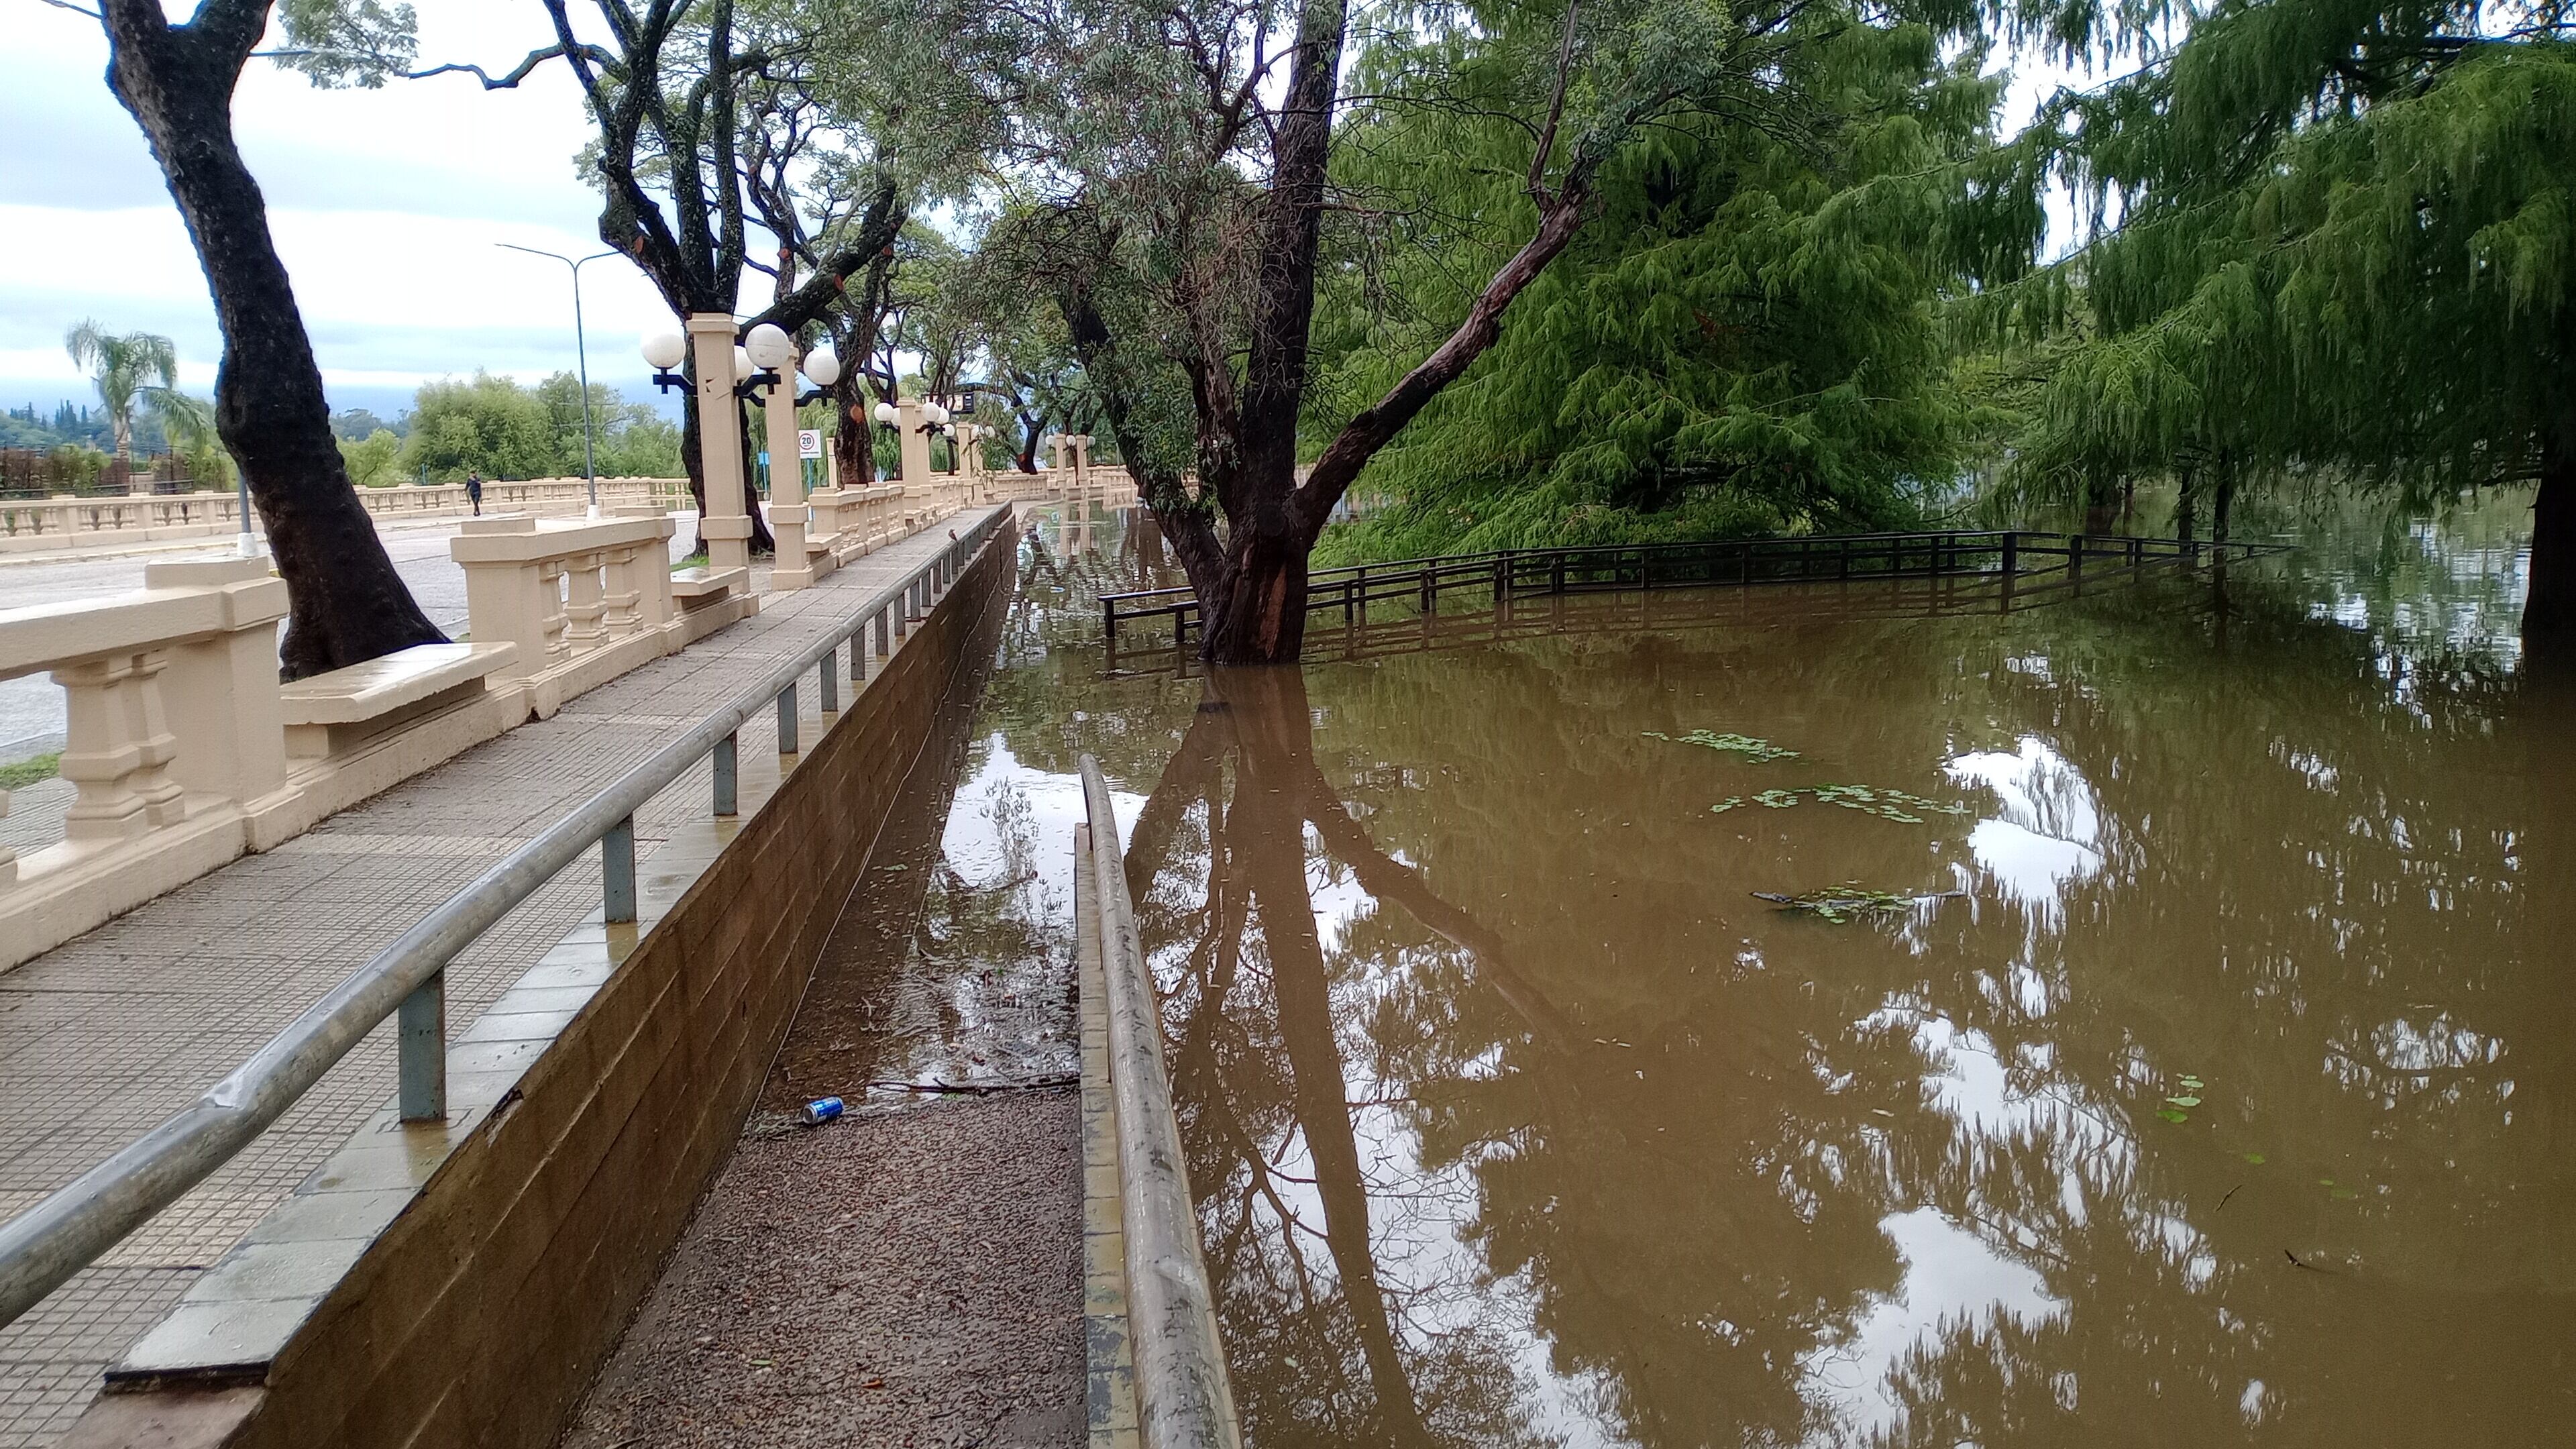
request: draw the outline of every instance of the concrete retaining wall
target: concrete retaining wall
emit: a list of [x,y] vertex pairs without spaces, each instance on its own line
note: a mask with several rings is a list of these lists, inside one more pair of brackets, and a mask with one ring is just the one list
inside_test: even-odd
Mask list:
[[982,684],[1015,581],[1014,532],[1006,527],[932,614],[755,810],[748,795],[740,827],[579,1012],[376,1239],[269,1364],[263,1386],[193,1390],[175,1383],[104,1397],[65,1445],[154,1443],[262,1446],[549,1445],[655,1276],[703,1190],[725,1163],[825,942],[908,773],[930,739],[944,700]]

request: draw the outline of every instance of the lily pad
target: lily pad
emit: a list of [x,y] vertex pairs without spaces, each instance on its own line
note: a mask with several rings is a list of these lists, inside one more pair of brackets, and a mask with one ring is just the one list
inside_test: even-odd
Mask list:
[[2187,1123],[2190,1117],[2187,1112],[2175,1108],[2167,1107],[2159,1110],[2156,1115],[2170,1122],[2178,1124]]
[[2164,1099],[2170,1105],[2184,1109],[2195,1108],[2201,1104],[2201,1099],[2196,1096],[2185,1095],[2168,1097]]

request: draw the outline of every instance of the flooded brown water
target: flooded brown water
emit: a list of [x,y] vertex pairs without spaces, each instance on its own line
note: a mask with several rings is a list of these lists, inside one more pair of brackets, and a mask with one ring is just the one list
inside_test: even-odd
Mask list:
[[2515,510],[2499,506],[2438,525],[2324,519],[2298,555],[2228,581],[2154,578],[2041,609],[1963,614],[1865,589],[1740,591],[1695,623],[1616,599],[1572,609],[1526,637],[1205,678],[1165,670],[1104,679],[1088,589],[1137,578],[1138,542],[1110,525],[1079,549],[1044,528],[946,829],[962,873],[1060,915],[1079,751],[1098,752],[1119,788],[1140,925],[1164,989],[1176,1093],[1234,1382],[1252,1445],[2059,1445],[2558,1444],[2576,1412],[2576,704],[2514,675]]

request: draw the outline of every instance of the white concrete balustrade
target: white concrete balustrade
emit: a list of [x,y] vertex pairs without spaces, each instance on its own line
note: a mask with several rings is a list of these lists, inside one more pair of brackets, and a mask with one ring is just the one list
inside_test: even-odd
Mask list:
[[506,684],[522,689],[528,714],[550,718],[564,700],[756,611],[747,569],[724,571],[730,578],[696,570],[684,609],[669,564],[670,515],[648,506],[598,521],[544,522],[522,513],[469,520],[450,544],[451,555],[465,571],[471,636],[477,643],[505,641],[515,646],[514,662],[495,674],[496,688]]
[[[642,498],[597,521],[489,512],[503,485],[492,485],[484,518],[467,521],[449,547],[467,577],[468,640],[420,647],[280,685],[277,639],[288,591],[263,558],[145,564],[143,589],[99,599],[0,611],[0,679],[47,673],[66,693],[66,739],[58,773],[74,787],[59,842],[0,851],[0,972],[250,851],[267,850],[322,820],[649,661],[674,653],[759,609],[749,566],[671,570],[668,549],[676,526],[662,498]],[[966,504],[975,479],[932,474],[926,482],[816,491],[816,539],[841,563],[937,523]],[[738,550],[747,519],[719,526],[713,538]]]
[[66,740],[58,772],[75,786],[62,841],[0,864],[0,967],[15,963],[242,853],[292,822],[301,792],[287,780],[277,679],[275,632],[288,607],[286,589],[259,560],[147,565],[143,590],[105,599],[0,611],[0,679],[46,672],[66,691]]
[[[21,552],[217,536],[240,531],[238,496],[230,491],[120,497],[53,496],[40,499],[0,499],[0,552]],[[358,488],[355,494],[371,515],[381,519],[453,517],[472,513],[471,501],[463,484]],[[584,512],[590,494],[585,479],[558,478],[484,484],[484,512],[525,512],[553,515]],[[605,478],[598,481],[602,509],[656,505],[666,510],[692,507],[686,479]]]

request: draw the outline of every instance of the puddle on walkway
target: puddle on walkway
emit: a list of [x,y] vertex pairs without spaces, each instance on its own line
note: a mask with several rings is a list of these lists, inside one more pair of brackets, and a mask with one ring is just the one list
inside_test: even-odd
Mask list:
[[[1097,752],[1118,789],[1141,925],[1164,990],[1176,1091],[1236,1388],[1255,1449],[1298,1444],[2004,1445],[2558,1442],[2576,1404],[2576,1161],[2561,1130],[2576,1096],[2576,1001],[2564,972],[2576,903],[2576,708],[2513,680],[2510,499],[2449,525],[2332,522],[2298,558],[2238,573],[2221,608],[2206,583],[2169,577],[2026,613],[1922,617],[1865,590],[1741,590],[1716,624],[1661,621],[1632,600],[1585,604],[1534,637],[1207,679],[1101,676],[1092,586],[1135,581],[1150,550],[1112,528],[1062,569],[1059,530],[1045,532],[945,831],[961,879],[999,893],[949,916],[1062,944],[1077,753]],[[1001,988],[979,986],[921,1011],[980,1022]],[[956,1070],[935,1052],[899,1070]]]

